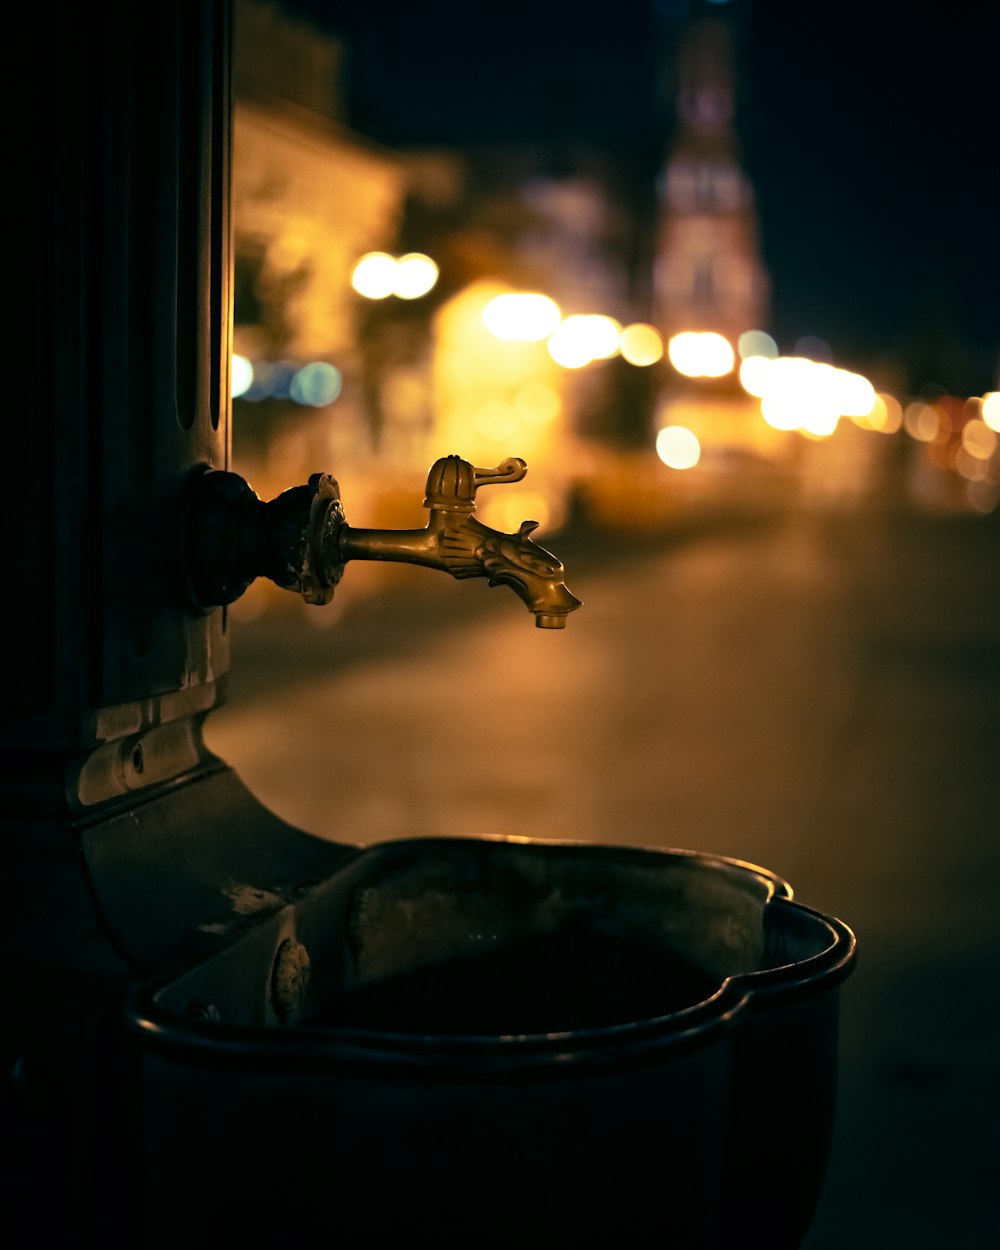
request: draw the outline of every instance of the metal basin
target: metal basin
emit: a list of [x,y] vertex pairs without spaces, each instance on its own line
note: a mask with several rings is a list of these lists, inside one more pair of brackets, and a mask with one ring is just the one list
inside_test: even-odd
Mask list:
[[360,852],[347,867],[201,965],[132,996],[129,1013],[136,1053],[137,1191],[149,1245],[351,1244],[376,1234],[427,1234],[433,1244],[472,1246],[655,1239],[676,1248],[796,1247],[809,1227],[825,1169],[834,1109],[838,986],[854,963],[854,938],[843,924],[792,901],[789,886],[765,869],[706,855],[490,839],[437,839],[385,844]]

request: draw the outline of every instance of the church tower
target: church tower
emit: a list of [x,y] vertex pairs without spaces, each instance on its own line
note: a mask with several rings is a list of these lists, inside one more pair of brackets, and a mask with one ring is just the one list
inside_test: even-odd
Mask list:
[[769,284],[759,251],[757,220],[752,186],[740,166],[735,128],[737,71],[733,30],[720,5],[701,2],[690,6],[694,13],[682,27],[674,74],[676,127],[674,141],[659,182],[660,216],[655,256],[654,291],[656,318],[666,337],[684,331],[714,331],[725,336],[734,347],[742,331],[764,327],[768,316]]

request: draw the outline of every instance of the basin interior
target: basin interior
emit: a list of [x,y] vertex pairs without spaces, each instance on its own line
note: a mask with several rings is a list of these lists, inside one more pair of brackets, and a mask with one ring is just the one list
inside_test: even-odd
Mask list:
[[[172,983],[156,996],[162,1007],[212,1003],[213,1018],[232,1024],[297,1026],[422,1036],[526,1036],[601,1029],[673,1015],[711,998],[727,979],[803,958],[830,940],[811,926],[777,926],[768,912],[770,901],[789,897],[787,885],[762,869],[692,853],[469,838],[377,844],[234,948]],[[277,946],[292,939],[309,954],[301,1001],[290,1017],[276,1018],[269,979]]]

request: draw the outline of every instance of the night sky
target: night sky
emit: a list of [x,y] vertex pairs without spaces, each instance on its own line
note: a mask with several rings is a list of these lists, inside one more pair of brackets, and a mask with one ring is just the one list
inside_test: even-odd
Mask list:
[[538,142],[550,150],[584,144],[644,161],[652,173],[670,133],[672,103],[660,84],[679,15],[690,9],[728,13],[737,26],[741,78],[740,129],[743,162],[756,187],[764,253],[773,283],[772,330],[784,352],[807,334],[827,340],[836,363],[875,371],[887,385],[895,369],[912,390],[929,383],[970,394],[998,387],[1000,364],[1000,8],[987,4],[935,8],[857,0],[821,5],[783,0],[606,0],[604,6],[513,0],[461,4],[448,0],[403,4],[396,0],[286,0],[285,8],[348,37],[351,48],[351,123],[361,132],[396,147]]

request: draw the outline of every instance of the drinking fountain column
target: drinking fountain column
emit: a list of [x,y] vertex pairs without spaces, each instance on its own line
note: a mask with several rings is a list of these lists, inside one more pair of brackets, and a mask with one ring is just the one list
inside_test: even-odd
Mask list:
[[16,98],[8,100],[8,196],[19,208],[8,251],[24,273],[6,289],[15,327],[8,372],[23,390],[8,397],[4,532],[9,550],[0,707],[0,864],[6,897],[0,942],[5,980],[0,1043],[0,1243],[111,1246],[127,1193],[127,1147],[115,1134],[121,996],[129,981],[210,950],[259,913],[279,906],[296,883],[321,876],[344,852],[290,830],[261,808],[202,743],[201,721],[220,698],[230,658],[226,610],[195,613],[185,603],[178,531],[182,485],[199,465],[227,466],[229,441],[230,213],[229,3],[225,0],[148,7],[121,0],[70,0],[28,7],[18,16]]

